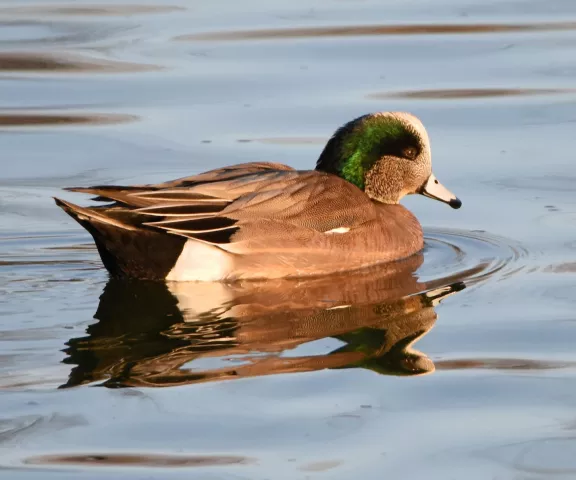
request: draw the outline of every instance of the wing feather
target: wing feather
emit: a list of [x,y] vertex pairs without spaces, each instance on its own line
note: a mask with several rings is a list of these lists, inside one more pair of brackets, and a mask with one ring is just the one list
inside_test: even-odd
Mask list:
[[340,228],[350,229],[376,218],[375,208],[364,192],[339,177],[319,171],[297,171],[283,165],[267,163],[253,163],[227,167],[161,184],[129,187],[121,186],[102,186],[69,189],[73,191],[94,194],[115,204],[92,207],[100,215],[117,219],[136,228],[151,229],[219,245],[259,238],[259,244],[274,249],[274,243],[287,237],[312,238],[317,234]]
[[145,225],[157,227],[162,229],[193,233],[218,230],[231,227],[239,221],[225,217],[213,216],[207,216],[209,217],[195,218],[185,217],[187,218],[165,220],[156,222],[147,222],[143,224]]
[[162,204],[133,210],[135,213],[152,216],[161,217],[184,217],[213,215],[219,213],[226,207],[227,203],[205,204],[199,203],[194,203],[171,205]]

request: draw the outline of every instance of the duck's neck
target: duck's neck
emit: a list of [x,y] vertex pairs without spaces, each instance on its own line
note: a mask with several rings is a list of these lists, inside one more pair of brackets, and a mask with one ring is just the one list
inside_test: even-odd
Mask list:
[[356,152],[349,158],[343,164],[339,172],[340,177],[355,185],[363,191],[365,188],[365,178],[366,172],[363,163],[363,156],[361,152]]
[[356,140],[357,136],[354,132],[358,125],[367,117],[367,115],[358,118],[340,127],[328,141],[317,161],[316,170],[333,174],[339,176],[362,189],[364,189],[364,160],[357,146],[353,145],[352,139]]
[[317,161],[316,170],[322,171],[336,175],[353,184],[362,190],[365,190],[365,179],[367,171],[374,162],[370,154],[363,149],[357,148],[351,151],[342,148],[342,145],[338,144],[339,139],[332,138],[328,143]]

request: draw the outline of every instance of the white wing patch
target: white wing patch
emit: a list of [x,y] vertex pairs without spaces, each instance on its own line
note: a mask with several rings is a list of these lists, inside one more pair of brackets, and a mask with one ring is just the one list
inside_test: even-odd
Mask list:
[[324,310],[329,311],[343,309],[347,309],[352,307],[352,305],[341,305],[339,306],[331,307]]
[[350,228],[348,227],[337,227],[339,228],[332,229],[323,233],[327,234],[342,234],[346,233],[350,231]]

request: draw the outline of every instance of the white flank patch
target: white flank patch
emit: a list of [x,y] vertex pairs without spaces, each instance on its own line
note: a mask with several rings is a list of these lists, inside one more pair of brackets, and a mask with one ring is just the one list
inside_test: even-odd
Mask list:
[[166,278],[167,281],[220,281],[224,279],[231,273],[232,267],[232,260],[230,254],[216,247],[194,240],[187,240],[181,253],[173,268],[168,274]]
[[326,234],[342,234],[346,233],[350,231],[350,228],[348,227],[340,227],[324,232]]

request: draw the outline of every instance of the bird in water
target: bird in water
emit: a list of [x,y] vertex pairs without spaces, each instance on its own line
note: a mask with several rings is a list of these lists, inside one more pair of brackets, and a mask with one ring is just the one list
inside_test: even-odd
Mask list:
[[234,165],[163,183],[133,186],[100,186],[68,188],[67,190],[95,195],[100,205],[85,208],[57,198],[56,203],[85,228],[93,237],[104,265],[113,277],[120,277],[172,281],[224,281],[315,276],[357,269],[410,257],[424,247],[422,228],[415,216],[398,202],[406,195],[418,193],[447,203],[453,208],[460,208],[462,202],[438,181],[432,172],[430,144],[426,130],[418,118],[405,112],[378,112],[359,117],[338,128],[324,148],[313,170],[296,170],[283,164],[259,162]]

